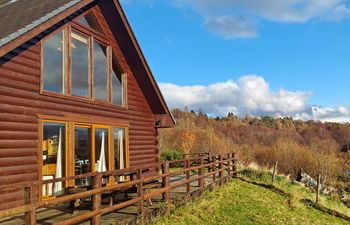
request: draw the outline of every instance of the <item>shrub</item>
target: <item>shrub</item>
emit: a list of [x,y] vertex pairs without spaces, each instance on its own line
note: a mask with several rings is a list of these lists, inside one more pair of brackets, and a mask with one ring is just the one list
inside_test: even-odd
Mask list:
[[168,150],[163,151],[160,156],[162,162],[163,161],[169,161],[178,160],[182,159],[182,152],[176,150],[170,149],[166,149]]

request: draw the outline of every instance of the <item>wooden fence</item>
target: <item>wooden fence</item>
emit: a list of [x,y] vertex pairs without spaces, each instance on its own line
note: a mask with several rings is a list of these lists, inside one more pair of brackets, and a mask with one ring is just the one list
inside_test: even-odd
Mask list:
[[[0,219],[25,213],[25,223],[29,225],[36,224],[36,211],[41,208],[49,207],[81,199],[92,198],[92,204],[91,211],[71,218],[61,222],[56,223],[56,225],[65,225],[76,224],[85,221],[90,220],[92,225],[97,225],[101,224],[101,219],[103,215],[114,212],[132,205],[138,204],[138,213],[141,220],[143,219],[145,212],[144,202],[157,196],[161,196],[168,209],[171,202],[171,190],[182,186],[186,187],[186,192],[190,193],[190,184],[194,182],[198,182],[198,189],[205,190],[205,177],[212,177],[211,185],[222,184],[233,176],[235,172],[235,157],[233,153],[223,155],[212,155],[208,154],[197,157],[190,156],[180,160],[162,162],[155,164],[121,170],[111,171],[100,173],[92,173],[44,181],[40,184],[36,182],[32,183],[21,184],[21,186],[15,185],[0,186],[0,190],[7,190],[13,188],[23,188],[24,192],[24,205],[4,211],[0,211]],[[58,197],[48,200],[44,200],[37,202],[32,202],[32,189],[37,185],[53,184],[57,182],[62,182],[72,180],[80,179],[83,178],[88,178],[92,179],[92,189],[81,192]],[[116,204],[111,203],[108,207],[102,208],[101,198],[102,194],[125,190],[131,188],[136,188],[138,197]],[[116,183],[103,186],[103,180],[126,176],[130,175],[131,179],[126,182],[120,183]],[[160,181],[161,186],[148,192],[143,192],[145,185],[150,183]],[[171,181],[171,177],[179,176],[180,174],[186,179]],[[144,176],[147,171],[162,171],[153,175]],[[173,164],[182,166],[171,172],[170,170]]]

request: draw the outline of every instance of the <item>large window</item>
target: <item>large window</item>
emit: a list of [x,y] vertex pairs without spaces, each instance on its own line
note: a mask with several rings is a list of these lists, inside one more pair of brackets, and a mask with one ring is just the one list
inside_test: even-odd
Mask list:
[[119,169],[123,169],[127,168],[128,155],[126,145],[125,128],[115,128],[114,131],[114,165],[116,170]]
[[60,31],[44,42],[43,49],[43,71],[44,77],[43,82],[43,86],[45,90],[57,93],[64,93],[65,85],[64,77],[65,71],[64,55],[65,54],[64,31]]
[[98,42],[94,41],[94,49],[93,47],[94,53],[94,95],[95,99],[107,101],[108,99],[108,78],[109,80],[108,73],[108,61],[107,48],[105,45],[101,44]]
[[91,28],[91,29],[100,33],[103,34],[102,28],[99,25],[98,21],[94,14],[91,11],[83,16],[79,17],[77,20],[77,22],[85,26],[86,27]]
[[[127,128],[115,126],[85,123],[67,122],[57,122],[46,120],[41,122],[42,126],[42,138],[41,142],[42,148],[42,180],[49,180],[71,176],[87,174],[93,172],[104,172],[112,170],[117,170],[124,169],[129,167],[129,156],[127,142]],[[67,187],[74,185],[78,187],[91,187],[92,183],[91,178],[79,178],[79,179],[42,185],[42,197],[54,197],[65,193]],[[103,179],[104,183],[111,182],[114,180]],[[123,177],[115,181],[126,181]]]
[[[62,178],[66,176],[66,127],[64,123],[48,122],[43,123],[43,138],[42,145],[43,165],[42,172],[43,180],[48,180]],[[64,193],[64,182],[56,182],[56,183],[43,186],[43,196],[47,196],[47,197],[60,195],[60,194]]]
[[109,163],[109,130],[106,128],[95,128],[95,171],[100,172],[104,172],[108,170],[110,168]]
[[[77,126],[74,130],[74,161],[75,175],[79,175],[88,173],[93,171],[92,170],[92,139],[91,135],[92,135],[91,127],[87,126]],[[85,179],[80,179],[75,181],[76,185],[79,186],[88,186],[90,183],[90,179],[84,178]]]
[[[114,128],[114,138],[113,136],[114,142],[114,168],[115,170],[128,168],[128,157],[129,157],[126,144],[126,135],[125,128]],[[126,180],[127,178],[122,176],[121,177],[117,177],[118,181],[118,182],[122,182]]]
[[71,36],[71,61],[72,93],[73,95],[85,97],[89,97],[90,93],[89,89],[90,85],[89,58],[89,37],[80,34],[72,31]]
[[[124,105],[124,96],[123,81],[123,77],[120,73],[116,72],[118,71],[118,68],[114,65],[117,65],[113,63],[114,67],[113,66],[112,79],[112,103],[116,105]],[[115,56],[114,58],[113,56],[113,62],[117,61],[116,60]]]
[[120,106],[125,106],[126,98],[125,92],[126,76],[119,70],[117,60],[113,53],[108,41],[102,32],[96,18],[91,12],[89,12],[53,35],[51,35],[43,41],[42,72],[42,90],[45,94],[56,93],[70,96],[83,98],[93,100],[97,103],[107,103]]

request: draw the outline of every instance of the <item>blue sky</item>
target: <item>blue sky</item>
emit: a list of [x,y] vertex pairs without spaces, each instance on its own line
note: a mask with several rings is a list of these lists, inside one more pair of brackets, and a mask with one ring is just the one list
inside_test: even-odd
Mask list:
[[[350,106],[350,19],[349,2],[344,0],[264,0],[257,4],[254,0],[125,0],[122,4],[138,40],[156,79],[160,84],[162,91],[171,107],[180,107],[187,106],[197,109],[201,108],[213,115],[225,114],[230,110],[241,116],[246,113],[254,115],[293,116],[297,118],[336,121],[350,121],[347,110]],[[255,93],[262,86],[265,91]],[[224,88],[222,95],[216,89]],[[218,97],[226,100],[217,102]]]

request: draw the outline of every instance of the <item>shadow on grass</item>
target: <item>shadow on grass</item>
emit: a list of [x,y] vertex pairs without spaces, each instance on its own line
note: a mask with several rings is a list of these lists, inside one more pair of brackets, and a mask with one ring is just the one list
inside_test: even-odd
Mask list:
[[[242,181],[247,183],[265,188],[270,190],[278,194],[287,198],[288,198],[289,207],[293,209],[293,205],[292,203],[294,198],[293,194],[287,192],[271,184],[268,184],[249,180],[242,177],[236,177],[236,179],[238,179]],[[328,208],[318,203],[314,202],[309,199],[300,199],[299,202],[307,206],[312,207],[315,209],[328,214],[345,220],[350,221],[350,217],[344,214]],[[246,170],[244,170],[244,175],[246,176],[250,176],[247,174],[254,174],[255,177],[258,174],[254,171]],[[257,176],[263,176],[265,175],[261,174]]]

